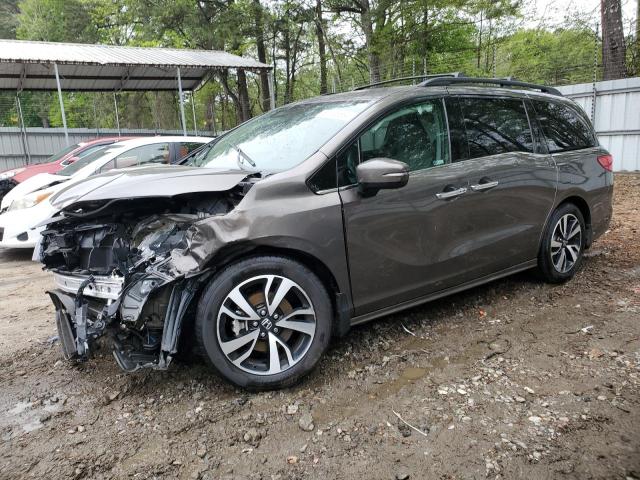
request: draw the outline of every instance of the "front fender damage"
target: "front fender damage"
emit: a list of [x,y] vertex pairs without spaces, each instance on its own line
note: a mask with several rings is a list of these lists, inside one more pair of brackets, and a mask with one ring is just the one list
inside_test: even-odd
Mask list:
[[181,275],[189,276],[198,273],[202,268],[210,263],[216,254],[224,248],[249,237],[251,224],[249,215],[243,212],[233,211],[222,217],[213,217],[194,223],[187,231],[185,237],[185,247],[176,249],[171,252],[171,264],[175,271]]
[[217,252],[246,235],[249,229],[247,214],[235,210],[248,191],[247,185],[223,194],[160,201],[151,209],[149,201],[116,203],[97,215],[90,214],[105,205],[74,206],[63,214],[63,218],[48,226],[39,249],[39,259],[54,273],[57,289],[48,292],[56,309],[56,322],[65,357],[80,360],[88,360],[95,340],[103,336],[109,339],[118,365],[126,371],[135,371],[141,368],[166,369],[178,352],[181,332],[194,315],[194,298],[216,271],[213,260]]

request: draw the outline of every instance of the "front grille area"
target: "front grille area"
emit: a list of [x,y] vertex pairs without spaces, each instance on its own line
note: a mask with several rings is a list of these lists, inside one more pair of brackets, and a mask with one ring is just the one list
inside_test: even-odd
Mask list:
[[[118,298],[122,291],[124,284],[124,277],[110,276],[99,276],[95,275],[92,283],[91,283],[84,288],[83,293],[85,297],[108,299],[114,300]],[[54,281],[57,287],[66,293],[77,294],[78,290],[82,284],[88,277],[86,276],[77,276],[69,274],[54,273]]]

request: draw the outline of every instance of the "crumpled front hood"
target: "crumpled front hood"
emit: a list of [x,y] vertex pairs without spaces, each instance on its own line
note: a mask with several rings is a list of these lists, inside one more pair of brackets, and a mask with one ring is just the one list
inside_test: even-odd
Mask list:
[[52,205],[60,210],[80,201],[85,202],[118,199],[126,199],[150,197],[170,197],[181,194],[226,191],[234,187],[248,176],[247,171],[179,166],[160,165],[149,167],[140,167],[121,170],[114,170],[104,174],[93,176],[65,188],[51,198]]

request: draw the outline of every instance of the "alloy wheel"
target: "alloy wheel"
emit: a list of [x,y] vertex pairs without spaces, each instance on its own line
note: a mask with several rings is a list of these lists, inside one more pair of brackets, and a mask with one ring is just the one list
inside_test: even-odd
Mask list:
[[552,263],[556,271],[563,274],[569,272],[574,266],[578,260],[581,252],[582,244],[582,230],[580,222],[576,216],[570,213],[562,216],[555,225],[552,235],[550,252]]
[[221,304],[216,321],[217,338],[222,351],[228,360],[243,371],[256,375],[272,375],[284,372],[302,360],[310,346],[316,333],[316,314],[308,295],[298,284],[285,277],[277,275],[259,275],[251,278],[234,287]]

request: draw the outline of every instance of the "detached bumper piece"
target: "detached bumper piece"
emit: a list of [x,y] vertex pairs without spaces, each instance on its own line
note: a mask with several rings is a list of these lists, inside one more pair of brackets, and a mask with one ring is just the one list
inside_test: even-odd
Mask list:
[[[70,318],[63,309],[56,309],[56,324],[59,338],[64,356],[67,360],[71,360],[77,358],[78,354],[75,341],[75,335]],[[48,292],[52,299],[55,299],[53,292]]]
[[[79,294],[74,297],[59,289],[47,291],[56,309],[56,325],[64,356],[69,360],[87,361],[89,354],[89,347],[94,340],[103,335],[106,324],[103,318],[103,309],[109,311],[109,306],[87,301],[82,294],[83,290],[79,289]],[[82,289],[87,286],[83,284]]]
[[[64,357],[70,360],[84,361],[89,359],[92,343],[98,338],[106,334],[110,337],[116,362],[125,371],[132,372],[145,368],[163,370],[168,368],[177,351],[184,318],[188,308],[201,285],[210,275],[203,275],[177,281],[171,285],[155,280],[141,279],[125,286],[124,278],[65,275],[56,274],[55,281],[59,288],[48,292],[56,308],[56,323]],[[159,290],[167,288],[168,303],[163,316],[153,328],[146,323],[142,326],[122,320],[124,315],[129,316],[134,306],[132,302],[137,295],[132,296],[131,292],[137,292],[142,284],[146,286],[152,283]],[[139,297],[138,313],[143,311],[145,303],[154,292],[150,291]]]

